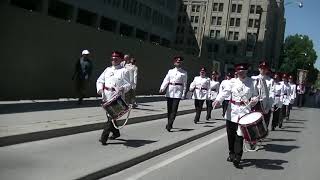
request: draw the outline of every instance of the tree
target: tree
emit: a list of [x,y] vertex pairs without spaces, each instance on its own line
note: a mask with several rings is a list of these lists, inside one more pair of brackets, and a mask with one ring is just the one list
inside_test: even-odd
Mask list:
[[316,80],[317,79],[317,75],[319,71],[314,67],[317,57],[316,51],[314,49],[313,43],[311,39],[306,35],[302,35],[296,34],[297,35],[292,35],[287,37],[283,46],[283,49],[280,62],[280,66],[279,70],[283,72],[288,72],[289,74],[296,75],[297,73],[297,69],[303,69],[308,70],[308,74],[307,79],[308,82],[313,84]]

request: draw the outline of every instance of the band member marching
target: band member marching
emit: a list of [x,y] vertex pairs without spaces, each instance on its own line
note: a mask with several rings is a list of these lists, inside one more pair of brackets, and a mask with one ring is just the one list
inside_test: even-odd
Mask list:
[[262,112],[262,113],[268,129],[269,122],[270,120],[271,112],[272,102],[269,96],[270,96],[270,93],[273,82],[273,79],[268,76],[267,77],[268,70],[269,72],[269,67],[267,63],[268,62],[262,61],[259,65],[259,70],[260,74],[256,76],[252,76],[252,77],[255,81],[255,87],[257,91],[259,96],[259,100],[256,106],[253,107],[253,110],[256,111]]
[[290,112],[295,101],[297,94],[296,96],[297,87],[296,89],[296,84],[294,82],[293,77],[291,74],[289,77],[289,83],[291,90],[290,98],[290,102],[288,112],[288,119],[290,116]]
[[284,95],[283,99],[282,114],[282,119],[281,117],[279,126],[281,129],[283,120],[285,117],[288,121],[289,117],[288,114],[290,101],[291,89],[291,88],[288,82],[288,76],[285,72],[282,76],[282,81],[283,79],[282,83],[284,86]]
[[306,89],[305,90],[305,85],[302,83],[298,85],[297,88],[298,97],[297,98],[297,103],[298,107],[302,107],[304,103],[304,96]]
[[167,107],[168,112],[167,114],[168,122],[166,126],[167,131],[171,131],[173,124],[174,120],[175,120],[180,100],[185,98],[186,89],[187,81],[187,72],[181,68],[183,60],[184,59],[180,56],[176,56],[175,58],[174,56],[174,64],[175,68],[169,70],[162,83],[159,92],[162,93],[166,91]]
[[[221,92],[227,87],[229,82],[231,81],[228,81],[232,78],[232,74],[231,73],[227,73],[229,74],[226,74],[225,78],[221,83],[219,88],[219,92]],[[222,103],[222,107],[223,111],[222,115],[224,118],[227,109],[228,107],[229,101],[231,97],[232,96],[229,96],[225,98]]]
[[[272,91],[271,95],[273,99],[273,105],[272,109],[273,113],[272,124],[272,131],[274,131],[276,126],[280,125],[279,122],[280,122],[282,105],[284,93],[284,85],[281,83],[280,82],[281,77],[279,73],[275,73],[274,76],[274,83],[272,89]],[[282,123],[281,126],[282,128]]]
[[190,85],[189,91],[193,92],[192,99],[194,99],[194,103],[196,111],[196,114],[194,119],[194,123],[197,124],[199,121],[204,102],[208,97],[210,86],[210,79],[206,77],[206,70],[205,68],[201,68],[200,71],[200,76],[196,76]]
[[251,107],[255,105],[258,100],[258,96],[255,90],[254,85],[254,80],[248,77],[247,76],[247,72],[248,68],[247,64],[239,64],[235,67],[238,77],[231,79],[229,85],[222,91],[218,95],[216,99],[213,103],[213,107],[215,107],[220,104],[221,104],[223,100],[227,97],[231,95],[230,104],[226,113],[225,118],[227,119],[226,124],[227,134],[228,138],[229,154],[227,161],[232,162],[236,168],[241,168],[239,164],[243,153],[243,136],[238,123],[241,117],[247,114],[251,111]]
[[[112,99],[114,97],[118,95],[124,96],[125,93],[129,91],[131,87],[130,85],[129,74],[127,70],[122,66],[120,64],[123,58],[123,54],[120,52],[114,51],[111,56],[111,60],[112,66],[106,68],[103,72],[98,78],[96,83],[97,93],[103,97],[102,101],[108,101]],[[107,114],[108,121],[101,135],[101,137],[99,141],[104,145],[106,145],[110,132],[114,133],[113,134],[110,138],[110,139],[114,139],[119,137],[120,135],[120,131],[114,127],[113,122],[112,124],[113,119]],[[115,124],[116,126],[116,122],[114,122]]]
[[207,109],[207,113],[206,120],[207,120],[211,119],[212,105],[212,103],[215,99],[219,91],[219,86],[220,84],[218,80],[219,74],[217,71],[213,71],[211,75],[210,83],[210,87],[208,96],[206,102]]

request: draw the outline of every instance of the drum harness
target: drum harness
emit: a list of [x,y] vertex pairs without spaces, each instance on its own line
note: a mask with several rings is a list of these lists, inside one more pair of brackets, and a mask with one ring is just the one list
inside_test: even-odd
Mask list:
[[[129,118],[132,107],[132,106],[131,104],[127,105],[129,106],[129,108],[127,116],[123,125],[119,126],[116,125],[114,121],[117,119],[111,119],[111,121],[115,129],[119,129],[118,130],[123,128],[127,123]],[[112,99],[120,94],[120,92],[118,91],[109,99]],[[106,98],[105,97],[105,95],[103,92],[102,94],[102,99]]]

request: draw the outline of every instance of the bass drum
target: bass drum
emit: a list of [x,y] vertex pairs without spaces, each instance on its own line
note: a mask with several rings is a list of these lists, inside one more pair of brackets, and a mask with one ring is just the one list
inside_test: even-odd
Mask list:
[[268,130],[262,114],[263,113],[257,112],[252,112],[248,114],[247,114],[240,118],[239,123],[240,128],[242,132],[244,139],[248,142],[255,142],[266,137],[268,134]]

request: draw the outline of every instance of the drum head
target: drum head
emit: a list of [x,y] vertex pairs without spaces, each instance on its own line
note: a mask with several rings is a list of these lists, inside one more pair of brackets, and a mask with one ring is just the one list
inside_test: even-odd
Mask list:
[[259,112],[254,112],[244,115],[241,119],[240,117],[239,124],[243,125],[250,124],[257,121],[258,120],[262,118],[262,114]]

